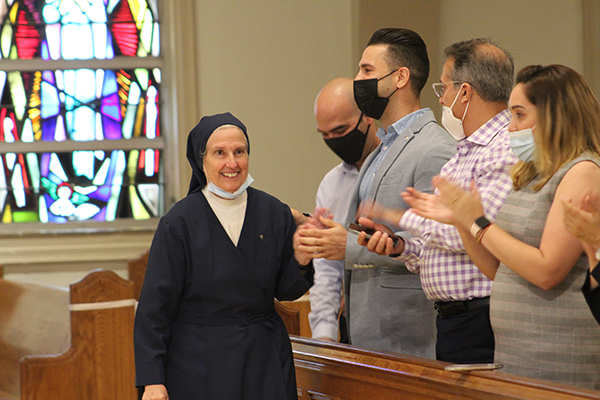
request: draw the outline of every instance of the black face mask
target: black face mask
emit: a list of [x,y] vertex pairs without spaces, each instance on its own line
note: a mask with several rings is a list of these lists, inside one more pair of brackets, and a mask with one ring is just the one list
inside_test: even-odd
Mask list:
[[343,136],[329,139],[324,139],[326,143],[342,160],[348,164],[354,164],[360,160],[363,152],[367,134],[369,127],[367,127],[367,131],[364,133],[359,130],[358,127],[361,123],[363,114],[362,113],[355,128],[351,131]]
[[378,79],[376,78],[360,80],[355,80],[353,84],[354,95],[355,101],[359,109],[367,116],[379,120],[386,109],[389,99],[397,90],[397,88],[387,97],[383,98],[378,96],[378,81],[380,81],[398,70],[397,69]]

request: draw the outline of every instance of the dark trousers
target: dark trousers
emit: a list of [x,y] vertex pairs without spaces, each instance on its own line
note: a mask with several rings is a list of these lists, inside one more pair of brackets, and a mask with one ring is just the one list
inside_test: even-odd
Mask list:
[[492,363],[494,359],[494,349],[495,341],[489,317],[489,306],[473,309],[453,316],[443,318],[439,315],[436,320],[437,332],[436,355],[437,360],[460,364],[487,363]]
[[342,343],[349,344],[348,330],[346,316],[345,317],[345,312],[344,312],[340,314],[339,321],[339,343]]

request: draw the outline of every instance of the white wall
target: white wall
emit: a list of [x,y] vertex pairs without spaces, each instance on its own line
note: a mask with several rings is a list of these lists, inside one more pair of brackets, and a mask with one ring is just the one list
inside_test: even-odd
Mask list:
[[502,44],[515,58],[515,72],[530,64],[564,64],[582,73],[583,68],[582,0],[445,0],[441,2],[440,35],[441,51],[451,43],[476,37],[491,37]]
[[254,186],[274,195],[291,206],[306,211],[312,211],[317,187],[323,175],[339,161],[325,145],[316,130],[313,111],[314,100],[320,89],[328,80],[341,76],[352,76],[356,68],[353,63],[352,44],[352,2],[345,0],[322,0],[284,1],[260,0],[253,1],[231,0],[210,1],[199,0],[196,7],[198,48],[197,63],[199,107],[198,116],[230,111],[247,125],[250,142],[250,172],[255,180]]

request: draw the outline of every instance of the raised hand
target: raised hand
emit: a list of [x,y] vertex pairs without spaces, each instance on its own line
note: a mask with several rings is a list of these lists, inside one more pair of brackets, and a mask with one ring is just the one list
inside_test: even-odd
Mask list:
[[442,223],[451,224],[455,224],[456,220],[452,211],[442,200],[441,196],[421,192],[413,188],[407,188],[406,191],[401,194],[406,203],[411,206],[413,212],[425,218],[431,219]]
[[357,220],[361,217],[367,218],[373,221],[377,221],[387,223],[392,226],[398,226],[400,220],[405,212],[405,210],[402,210],[387,208],[372,200],[368,200],[360,203],[357,213]]
[[479,194],[474,182],[472,180],[470,191],[468,192],[463,191],[460,187],[439,176],[433,177],[433,184],[438,189],[442,204],[452,211],[453,215],[453,225],[461,224],[464,228],[469,229],[475,219],[485,215]]
[[586,253],[595,253],[596,249],[600,248],[600,192],[589,190],[583,196],[580,204],[576,204],[574,200],[570,197],[563,200],[564,214],[564,224],[567,231],[579,239],[588,244],[586,247]]

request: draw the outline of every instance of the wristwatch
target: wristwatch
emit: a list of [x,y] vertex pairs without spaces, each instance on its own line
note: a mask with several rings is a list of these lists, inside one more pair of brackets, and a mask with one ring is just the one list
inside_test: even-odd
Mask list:
[[475,219],[470,229],[471,234],[475,237],[477,237],[478,232],[488,227],[491,223],[485,216],[482,216],[476,219]]

